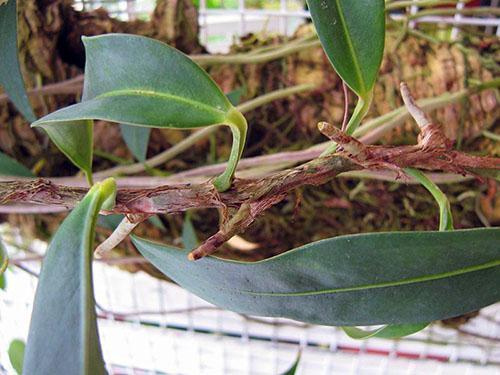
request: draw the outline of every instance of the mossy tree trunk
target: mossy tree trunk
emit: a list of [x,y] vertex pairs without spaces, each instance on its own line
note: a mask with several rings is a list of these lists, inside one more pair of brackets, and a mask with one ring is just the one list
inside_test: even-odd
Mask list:
[[[123,22],[112,18],[103,8],[88,12],[79,12],[74,9],[71,0],[18,0],[18,37],[21,68],[28,88],[40,87],[49,84],[63,81],[81,74],[85,61],[83,45],[80,38],[84,35],[89,36],[115,32],[122,33],[132,33],[152,37],[163,41],[187,53],[201,53],[202,48],[198,41],[198,30],[197,11],[190,0],[159,0],[150,22],[142,21]],[[72,167],[60,153],[52,147],[44,133],[30,128],[28,123],[19,115],[11,104],[0,104],[0,150],[12,156],[30,168],[39,162],[39,174],[43,176],[57,175],[61,171],[67,175]],[[73,94],[47,96],[31,96],[31,102],[37,115],[41,116],[75,102],[79,98]]]

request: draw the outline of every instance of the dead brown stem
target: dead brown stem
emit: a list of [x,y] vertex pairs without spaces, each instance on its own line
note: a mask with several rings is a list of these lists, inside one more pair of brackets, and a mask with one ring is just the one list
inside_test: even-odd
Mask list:
[[[415,103],[405,85],[402,84],[402,94],[409,111],[419,125],[421,132],[417,145],[407,146],[373,146],[364,144],[328,123],[324,122],[318,124],[319,130],[339,145],[337,154],[318,158],[294,168],[289,169],[258,179],[235,179],[229,191],[218,193],[210,181],[197,184],[178,184],[164,185],[152,188],[119,189],[117,193],[116,204],[113,210],[106,213],[118,213],[133,215],[169,214],[195,208],[238,209],[232,218],[224,220],[219,231],[190,253],[190,259],[195,260],[212,253],[231,237],[243,231],[254,222],[255,218],[266,210],[284,199],[290,191],[304,185],[321,185],[343,172],[362,169],[374,170],[389,169],[401,174],[404,168],[412,167],[422,169],[474,175],[474,169],[500,169],[500,159],[496,158],[472,156],[452,149],[452,144],[444,135],[439,126],[430,122],[423,112]],[[35,203],[62,206],[70,209],[85,195],[86,189],[75,187],[55,185],[45,179],[30,181],[16,181],[6,182],[0,185],[0,205],[11,202],[24,203]]]
[[[270,176],[259,179],[244,180],[236,179],[230,189],[223,193],[218,193],[210,181],[197,184],[178,184],[164,185],[153,188],[136,188],[118,189],[115,208],[107,213],[135,214],[168,214],[185,211],[194,208],[239,208],[244,202],[252,202],[264,199],[270,196],[285,194],[302,185],[318,185],[323,183],[343,172],[360,169],[359,167],[346,158],[336,155],[317,159],[297,167],[276,173]],[[15,203],[34,203],[43,205],[60,206],[69,209],[75,206],[83,197],[88,190],[84,188],[56,185],[45,179],[4,182],[0,184],[0,204]]]
[[432,123],[423,110],[418,107],[410,93],[405,83],[401,83],[401,93],[408,111],[415,120],[420,129],[420,133],[417,145],[405,146],[380,146],[366,145],[346,134],[331,124],[324,122],[319,123],[318,127],[321,132],[339,145],[338,150],[339,154],[347,157],[365,169],[374,170],[387,169],[395,171],[399,174],[404,174],[403,169],[410,167],[428,170],[437,170],[465,175],[475,175],[474,169],[491,169],[496,170],[500,169],[500,159],[498,158],[472,156],[452,149],[453,144],[444,134],[439,125]]

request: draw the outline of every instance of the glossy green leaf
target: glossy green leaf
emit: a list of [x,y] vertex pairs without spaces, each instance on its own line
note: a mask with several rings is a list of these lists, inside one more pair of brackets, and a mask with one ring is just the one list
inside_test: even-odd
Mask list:
[[3,244],[1,238],[0,240],[0,275],[4,275],[3,274],[7,268],[8,264],[8,258],[6,250]]
[[300,351],[297,355],[297,356],[295,361],[289,369],[282,374],[283,375],[295,375],[299,365],[301,357],[301,353]]
[[5,91],[16,107],[29,122],[35,121],[36,118],[29,102],[19,64],[17,42],[17,12],[15,0],[9,0],[6,4],[0,5],[0,85]]
[[13,368],[17,373],[17,374],[21,375],[23,370],[23,364],[25,349],[25,343],[21,340],[15,339],[10,343],[8,351],[9,359]]
[[16,176],[29,177],[34,177],[33,173],[27,168],[23,165],[18,162],[14,159],[1,152],[0,153],[0,175]]
[[198,239],[189,214],[187,214],[184,221],[183,225],[182,236],[182,243],[185,249],[193,250],[194,249],[199,245],[199,241]]
[[162,231],[166,233],[167,229],[158,215],[153,215],[148,218],[148,221],[157,228]]
[[57,126],[51,126],[51,124],[46,124],[40,125],[47,133],[50,138],[63,153],[78,167],[84,172],[90,185],[92,184],[92,171],[93,129],[91,121],[82,121],[74,122],[69,121],[57,123]]
[[149,140],[150,138],[151,128],[149,128],[134,126],[124,124],[120,124],[121,133],[124,140],[127,146],[134,156],[139,162],[144,162],[146,158]]
[[[433,181],[430,180],[422,171],[412,168],[405,168],[405,172],[414,178],[424,186],[432,195],[438,204],[440,213],[439,231],[453,230],[453,219],[449,201],[446,196]],[[417,332],[425,328],[430,323],[423,323],[419,324],[395,325],[389,325],[370,330],[365,330],[354,327],[343,327],[344,331],[352,338],[359,339],[364,339],[372,337],[391,338],[396,338],[406,336]]]
[[147,241],[134,236],[133,241],[142,255],[175,282],[204,299],[223,308],[250,315],[286,317],[310,323],[340,326],[391,324],[413,324],[456,316],[496,302],[500,299],[500,289],[489,286],[500,284],[500,228],[485,228],[447,232],[401,232],[377,233],[342,236],[312,243],[267,260],[251,263],[232,261],[209,257],[193,262],[187,260],[188,251]]
[[233,90],[226,94],[226,96],[233,106],[237,106],[241,102],[241,98],[244,94],[246,90],[245,91],[245,87],[241,86]]
[[358,96],[365,97],[373,88],[381,63],[383,54],[385,34],[385,5],[384,0],[307,0],[313,22],[324,50],[333,66],[339,75]]
[[106,200],[114,194],[115,182],[109,179],[95,185],[64,221],[59,228],[52,240],[43,263],[35,298],[29,333],[24,366],[24,374],[76,374],[106,374],[100,345],[96,319],[95,305],[92,281],[92,269],[91,265],[95,223],[100,209]]
[[418,323],[416,324],[394,324],[380,327],[376,329],[370,330],[365,330],[355,327],[342,327],[345,333],[350,337],[356,339],[365,339],[373,337],[391,339],[398,338],[410,335],[420,331],[427,327],[430,323]]
[[[244,117],[227,99],[207,73],[182,53],[158,41],[140,36],[119,34],[109,34],[84,39],[87,60],[85,71],[83,102],[62,109],[46,116],[33,124],[47,130],[57,128],[69,122],[75,127],[82,127],[85,122],[98,119],[136,126],[166,128],[181,128],[185,129],[219,125],[229,125],[233,134],[233,146],[226,171],[213,182],[220,191],[228,188],[245,143],[247,125]],[[81,168],[90,171],[92,148],[87,147],[76,148],[72,146],[62,150]],[[81,135],[77,137],[71,132],[56,134],[52,131],[51,139],[61,148],[71,138],[74,145],[81,141]],[[85,158],[73,156],[79,152],[85,153]],[[85,146],[91,145],[91,141],[85,140]]]
[[100,215],[98,218],[97,225],[104,228],[109,230],[114,231],[119,224],[120,224],[124,217],[124,215],[120,214],[113,214],[109,215]]

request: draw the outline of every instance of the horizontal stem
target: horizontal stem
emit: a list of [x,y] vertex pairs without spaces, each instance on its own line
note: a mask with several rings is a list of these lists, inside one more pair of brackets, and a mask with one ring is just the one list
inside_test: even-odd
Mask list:
[[[362,142],[366,144],[374,144],[390,131],[403,124],[411,117],[404,106],[403,106],[388,113],[376,118],[367,121],[354,132],[354,137],[359,137]],[[239,165],[239,170],[256,166],[285,163],[285,166],[289,166],[318,157],[326,148],[332,142],[324,142],[300,151],[278,153],[274,154],[241,159]],[[459,101],[463,98],[469,95],[486,89],[495,88],[500,85],[500,79],[494,79],[455,93],[445,93],[434,98],[425,98],[417,101],[418,105],[427,112],[441,108],[445,106]],[[211,176],[221,172],[226,167],[224,163],[200,167],[179,173],[171,177],[181,180],[198,176]]]
[[[81,92],[83,83],[83,74],[60,82],[48,84],[41,87],[31,88],[26,91],[29,96],[34,96],[42,94],[44,95],[65,94],[77,94]],[[0,95],[0,104],[6,103],[10,100],[6,93]]]
[[[309,48],[319,47],[320,43],[315,34],[314,34],[285,43],[264,47],[243,53],[222,55],[212,55],[206,54],[194,55],[190,55],[191,59],[203,66],[215,65],[228,63],[229,64],[242,64],[263,63],[278,59]],[[55,83],[47,84],[41,87],[31,88],[26,91],[29,96],[44,95],[69,94],[79,94],[82,90],[84,75],[82,74],[72,78]],[[9,97],[4,93],[0,95],[0,105],[10,101]]]
[[[438,5],[453,5],[457,4],[460,0],[422,0],[418,1],[412,0],[403,0],[399,1],[390,2],[386,1],[386,7],[385,5],[386,10],[402,9],[414,5],[419,7],[432,7]],[[470,0],[466,1],[469,2]]]
[[[376,142],[393,129],[403,124],[410,116],[406,108],[403,106],[388,113],[376,118],[367,121],[354,132],[354,137],[359,137],[362,142],[366,144],[372,144]],[[273,154],[241,159],[238,165],[238,170],[259,166],[277,164],[283,164],[288,167],[297,163],[307,161],[318,157],[331,142],[324,142],[300,151],[284,152]],[[453,93],[446,93],[434,98],[425,98],[417,101],[417,104],[423,109],[428,112],[456,102],[469,95],[486,89],[499,87],[500,83],[500,79],[495,79],[481,83],[476,86]],[[191,178],[200,176],[207,177],[215,175],[224,171],[227,163],[220,163],[201,167],[178,173],[172,176],[170,181],[184,181]],[[252,102],[254,103],[263,96],[242,104],[241,106],[248,105]],[[95,178],[101,178],[108,177],[111,175],[105,174],[101,176],[97,173]],[[121,174],[131,174],[136,172],[125,173],[121,172]],[[177,145],[181,145],[182,141]]]
[[[210,126],[196,131],[180,142],[168,149],[147,160],[143,163],[138,163],[122,166],[118,166],[93,174],[97,178],[102,178],[117,175],[122,175],[139,173],[144,171],[148,168],[152,168],[165,163],[190,148],[199,141],[205,138],[216,131],[218,127]],[[284,98],[296,94],[312,90],[316,87],[311,84],[303,84],[283,89],[277,90],[248,101],[236,107],[240,112],[245,113],[276,100]]]
[[493,7],[477,7],[473,8],[462,8],[464,9],[450,8],[426,9],[418,12],[414,14],[408,16],[408,19],[414,19],[426,16],[437,15],[453,15],[457,14],[468,15],[477,15],[500,16],[500,9]]
[[[168,214],[185,211],[194,208],[210,208],[237,207],[246,202],[258,202],[263,201],[276,202],[284,198],[291,190],[304,185],[318,185],[324,183],[342,172],[359,169],[357,165],[346,158],[338,156],[332,156],[326,158],[316,159],[307,163],[294,168],[275,173],[267,177],[259,179],[243,180],[236,179],[233,183],[230,190],[220,193],[216,191],[212,183],[208,181],[197,184],[173,184],[158,186],[149,189],[137,188],[118,189],[114,209],[106,213],[139,214],[152,214],[159,213]],[[0,184],[0,212],[7,210],[11,207],[5,203],[32,203],[53,206],[60,211],[71,209],[81,200],[86,193],[88,189],[76,187],[56,185],[47,180],[25,180],[6,182]]]
[[[410,116],[405,107],[401,107],[378,118],[368,121],[354,132],[354,136],[359,137],[362,142],[368,144],[374,143],[380,139],[388,132],[405,122]],[[446,105],[455,103],[470,95],[487,89],[500,87],[500,79],[497,78],[453,93],[445,93],[437,97],[422,99],[417,101],[418,106],[427,112],[440,108]]]
[[207,54],[201,55],[191,55],[190,57],[201,66],[224,64],[238,65],[249,64],[259,64],[274,60],[311,48],[318,47],[321,45],[319,40],[316,39],[311,41],[299,43],[291,43],[280,46],[273,50],[266,52],[256,54],[254,53],[245,53],[225,55],[211,55]]

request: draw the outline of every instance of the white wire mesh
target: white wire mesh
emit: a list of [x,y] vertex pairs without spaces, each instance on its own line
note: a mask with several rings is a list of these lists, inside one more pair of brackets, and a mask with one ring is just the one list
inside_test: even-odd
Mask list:
[[[282,319],[257,319],[218,309],[170,283],[157,280],[142,273],[131,274],[98,262],[95,268],[96,299],[99,306],[99,324],[106,363],[110,374],[276,374],[285,371],[295,359],[298,351],[303,351],[298,374],[500,374],[500,304],[481,310],[481,315],[457,330],[434,325],[422,332],[401,341],[374,339],[363,341],[351,340],[335,327],[308,326]],[[303,10],[303,1],[279,0],[272,9],[249,9],[244,0],[238,0],[233,9],[208,9],[206,0],[199,0],[199,12],[202,41],[208,45],[210,51],[225,52],[235,35],[264,30],[290,35],[310,14]],[[10,268],[7,274],[7,289],[0,292],[0,373],[13,374],[6,352],[10,341],[15,338],[26,339],[36,282],[36,278],[18,268]],[[150,0],[82,0],[74,2],[78,9],[94,9],[103,6],[115,16],[125,20],[147,17],[156,4]],[[409,26],[416,27],[423,22],[486,26],[486,32],[499,34],[500,19],[490,17],[469,17],[458,15],[452,17],[430,16],[417,19]],[[25,262],[23,266],[38,272],[39,262]],[[460,28],[453,28],[453,37],[458,37]],[[416,5],[411,8],[412,13],[419,11]],[[498,0],[493,0],[491,6],[498,6]],[[394,14],[395,19],[405,16]]]
[[[102,263],[94,265],[94,280],[101,338],[109,374],[278,374],[284,372],[293,362],[299,350],[303,351],[298,374],[442,374],[458,373],[489,374],[498,373],[500,366],[500,303],[482,310],[480,315],[457,330],[436,324],[417,334],[402,340],[371,339],[364,341],[351,340],[337,328],[304,324],[284,319],[247,317],[219,309],[173,284],[153,278],[142,272],[132,274]],[[0,373],[12,373],[6,353],[10,341],[15,338],[26,339],[37,277],[13,266],[7,273],[7,289],[0,292]],[[27,261],[20,264],[26,269],[37,273],[40,265],[38,261]],[[40,252],[44,245],[36,242],[34,249]],[[20,257],[11,252],[12,258]]]
[[[201,41],[208,47],[209,52],[227,52],[234,36],[243,35],[249,32],[260,32],[264,30],[268,32],[275,32],[285,35],[291,35],[297,27],[310,17],[309,11],[304,10],[305,0],[279,0],[257,2],[262,8],[257,8],[247,1],[243,0],[234,0],[225,5],[225,1],[221,1],[219,7],[215,7],[206,0],[199,0],[198,4]],[[79,9],[95,9],[99,7],[105,7],[116,17],[126,20],[141,18],[147,18],[155,6],[155,0],[80,0],[75,2],[75,6]],[[437,16],[431,15],[420,17],[410,22],[409,26],[413,28],[422,23],[430,23],[454,25],[451,34],[452,39],[458,38],[461,26],[467,25],[478,26],[484,26],[487,33],[496,32],[496,36],[500,36],[500,18],[485,15],[480,17],[466,16],[457,14],[453,16]],[[417,0],[410,8],[410,14],[415,14],[420,10]],[[466,0],[457,2],[456,8],[460,10],[464,8]],[[391,14],[393,18],[397,20],[407,17],[403,14]],[[491,0],[490,7],[498,7],[498,0]]]

